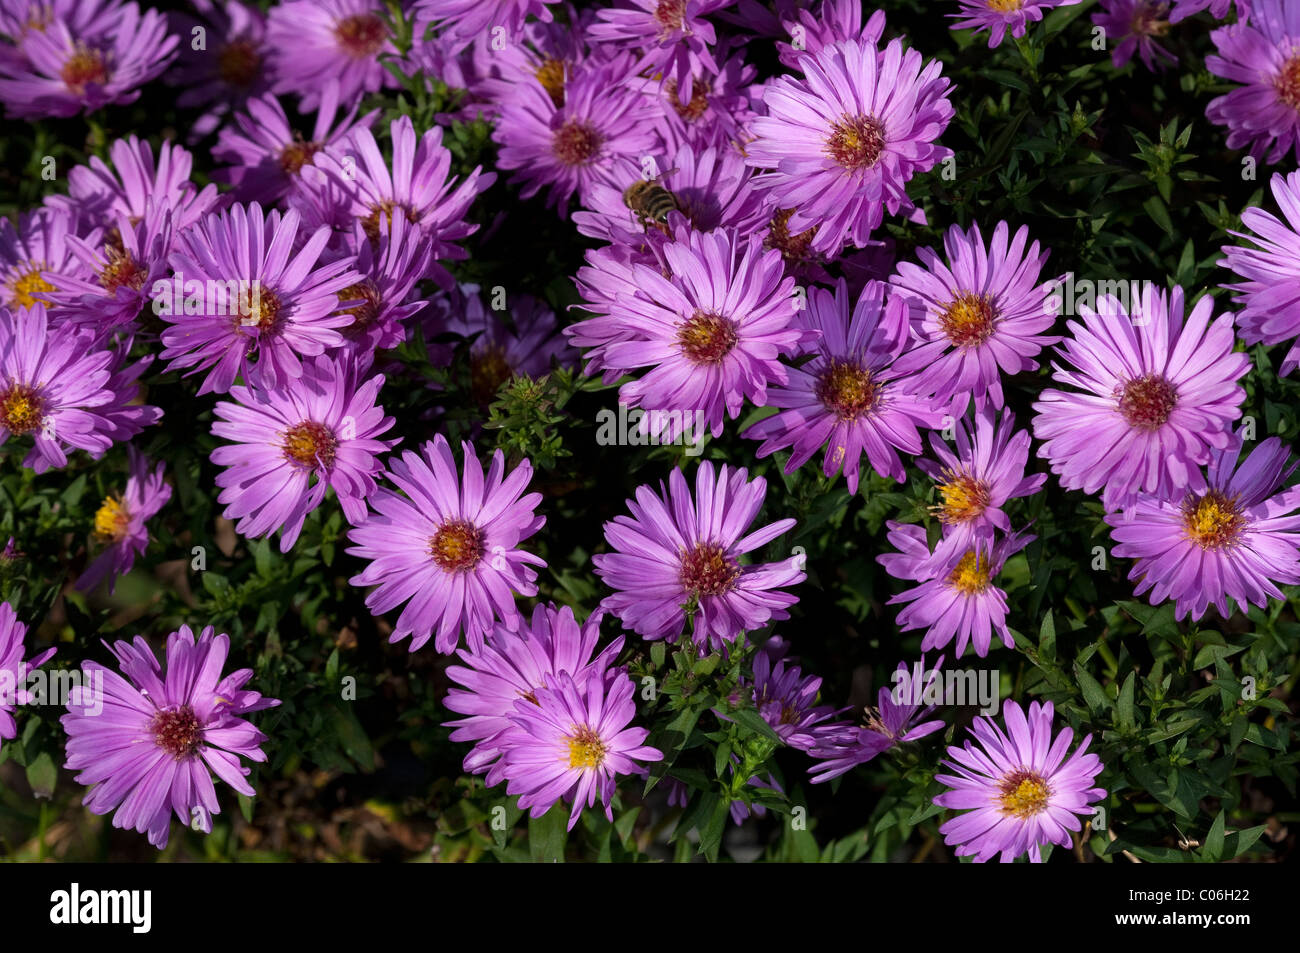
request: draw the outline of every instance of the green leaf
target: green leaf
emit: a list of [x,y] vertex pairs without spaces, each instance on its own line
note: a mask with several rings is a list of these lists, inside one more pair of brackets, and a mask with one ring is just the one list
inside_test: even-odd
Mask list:
[[781,743],[780,737],[755,709],[749,708],[742,708],[731,711],[728,716],[741,725],[771,741]]
[[1136,670],[1129,673],[1120,690],[1116,707],[1119,727],[1124,730],[1132,730],[1135,726],[1135,707],[1134,700],[1136,680]]
[[1201,853],[1205,860],[1212,863],[1217,863],[1222,859],[1224,844],[1224,836],[1226,812],[1221,810],[1214,821],[1202,847]]
[[54,762],[48,753],[42,752],[26,768],[26,776],[35,797],[43,799],[51,799],[57,780],[57,769]]
[[1052,611],[1049,609],[1046,613],[1040,627],[1039,642],[1039,654],[1041,659],[1046,662],[1054,662],[1056,655],[1056,633]]
[[530,818],[528,825],[528,844],[531,858],[535,862],[563,862],[565,845],[567,840],[567,825],[569,812],[560,801],[541,817]]
[[1110,709],[1111,704],[1100,684],[1076,662],[1074,669],[1075,675],[1089,710],[1095,715],[1100,714]]

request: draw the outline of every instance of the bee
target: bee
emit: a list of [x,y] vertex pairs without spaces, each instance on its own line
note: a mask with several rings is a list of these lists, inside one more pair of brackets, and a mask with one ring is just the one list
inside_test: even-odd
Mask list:
[[667,219],[671,211],[684,211],[683,205],[676,195],[658,182],[660,176],[650,179],[639,179],[626,188],[623,193],[624,204],[630,209],[644,229],[652,224],[668,234]]

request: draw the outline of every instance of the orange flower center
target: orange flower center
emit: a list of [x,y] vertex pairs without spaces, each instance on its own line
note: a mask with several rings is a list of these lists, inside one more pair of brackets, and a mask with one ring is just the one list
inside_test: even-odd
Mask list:
[[300,134],[295,134],[295,138],[281,150],[278,161],[281,168],[287,175],[297,175],[305,164],[311,163],[316,153],[320,151],[321,146],[315,142],[304,141]]
[[84,95],[87,85],[93,84],[102,85],[108,79],[108,71],[103,54],[78,42],[73,53],[65,62],[60,73],[61,78],[70,91],[79,96]]
[[993,333],[998,312],[990,295],[966,292],[958,296],[939,316],[939,323],[943,332],[956,347],[975,347],[987,340]]
[[944,470],[947,482],[938,484],[937,488],[943,501],[941,505],[932,508],[941,522],[948,524],[964,523],[975,519],[981,515],[991,502],[987,483],[964,473],[955,473]]
[[819,400],[841,420],[854,420],[873,408],[879,400],[880,389],[873,379],[869,370],[855,364],[836,359],[823,371],[815,387],[815,393]]
[[991,584],[988,559],[981,560],[976,551],[969,551],[962,558],[948,577],[949,584],[966,596],[978,595],[986,590]]

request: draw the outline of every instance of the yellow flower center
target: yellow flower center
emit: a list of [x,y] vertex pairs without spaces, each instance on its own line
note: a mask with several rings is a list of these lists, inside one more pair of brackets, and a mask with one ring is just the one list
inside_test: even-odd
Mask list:
[[676,114],[686,122],[697,122],[705,115],[709,107],[706,87],[698,81],[692,84],[692,92],[690,100],[685,104],[681,103],[678,93],[678,86],[676,80],[670,79],[664,84],[664,92]]
[[945,469],[946,482],[938,484],[937,488],[943,501],[940,505],[931,508],[941,522],[950,524],[967,522],[980,516],[990,503],[988,484],[965,473],[955,473]]
[[129,521],[129,515],[123,501],[108,496],[94,515],[94,535],[105,541],[112,542],[120,541],[126,534]]
[[819,378],[815,388],[815,394],[825,407],[842,420],[854,420],[874,407],[879,400],[880,390],[868,369],[860,367],[855,363],[833,360]]
[[939,316],[939,323],[943,332],[956,347],[972,347],[980,345],[993,334],[998,312],[990,295],[966,292],[959,295]]
[[45,294],[56,290],[55,286],[44,280],[41,276],[39,267],[34,269],[12,280],[9,286],[15,303],[21,306],[30,308],[39,303],[47,303],[38,299],[37,295]]
[[1003,13],[1019,11],[1023,8],[1024,0],[986,0],[988,8],[993,11]]
[[337,447],[337,440],[332,430],[324,425],[311,421],[303,421],[284,432],[282,449],[286,458],[293,462],[309,468],[323,467],[327,469],[334,464]]
[[239,323],[246,326],[254,326],[262,333],[273,331],[282,305],[277,295],[268,289],[259,286],[248,291],[247,304],[247,314],[240,316]]
[[1237,544],[1246,521],[1236,500],[1228,498],[1219,490],[1211,490],[1201,497],[1190,497],[1183,503],[1183,521],[1187,537],[1203,549],[1221,549]]
[[562,61],[552,58],[548,58],[541,63],[535,72],[535,76],[550,97],[555,107],[559,108],[563,106],[565,99],[565,68]]
[[1000,800],[1002,813],[1024,820],[1041,813],[1047,809],[1052,791],[1044,778],[1031,771],[1022,769],[1004,778],[1000,786]]
[[400,211],[404,213],[408,223],[415,224],[419,221],[419,214],[404,203],[397,203],[386,199],[372,206],[370,214],[361,220],[364,231],[368,239],[373,243],[377,244],[380,236],[380,216],[386,216],[390,230],[395,212]]
[[603,764],[606,753],[606,747],[599,735],[587,726],[576,727],[575,733],[568,738],[569,768],[598,768]]
[[977,552],[972,550],[965,554],[950,574],[948,580],[949,584],[966,596],[976,595],[985,591],[991,584],[988,558],[981,561]]
[[295,138],[281,150],[278,161],[281,168],[287,175],[297,175],[303,166],[311,162],[321,147],[317,143],[304,140],[300,134],[295,133]]
[[779,249],[785,262],[796,263],[804,261],[809,255],[809,250],[816,231],[816,225],[796,235],[791,235],[788,224],[796,209],[785,209],[777,212],[772,218],[764,244],[767,249]]
[[41,428],[44,416],[44,401],[32,386],[14,383],[0,392],[0,424],[13,434],[22,435],[31,433]]
[[78,42],[73,54],[65,61],[60,73],[61,78],[70,91],[79,96],[84,95],[87,84],[103,84],[109,77],[103,54]]
[[467,571],[477,565],[483,555],[484,541],[482,532],[472,524],[463,520],[449,520],[440,527],[430,542],[430,555],[438,566],[447,572]]

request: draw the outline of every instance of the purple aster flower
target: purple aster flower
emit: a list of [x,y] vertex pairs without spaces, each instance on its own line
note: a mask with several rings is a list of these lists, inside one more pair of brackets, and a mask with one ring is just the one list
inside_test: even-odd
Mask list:
[[1038,494],[1046,480],[1046,474],[1025,475],[1031,440],[1027,431],[1014,431],[1014,416],[1006,410],[998,422],[991,407],[986,406],[983,411],[977,411],[972,427],[964,418],[956,422],[954,430],[956,453],[936,434],[929,435],[935,460],[919,460],[918,467],[935,481],[941,503],[931,508],[954,547],[963,551],[972,547],[977,539],[991,540],[998,530],[1009,534],[1012,523],[1002,507],[1008,500]]
[[418,28],[431,24],[439,28],[441,38],[448,42],[453,52],[491,33],[494,28],[503,30],[506,38],[511,41],[524,29],[526,18],[535,17],[546,23],[552,22],[552,14],[549,8],[557,0],[414,0],[412,6]]
[[292,126],[279,100],[270,93],[250,99],[242,112],[234,113],[235,127],[223,128],[212,151],[214,159],[232,164],[232,168],[215,170],[214,180],[233,184],[233,196],[238,201],[278,202],[297,185],[303,167],[313,165],[317,154],[327,147],[342,144],[356,127],[369,127],[379,113],[374,109],[358,119],[355,105],[339,114],[338,81],[330,78],[322,86],[319,106],[315,111],[310,137],[306,137]]
[[1156,42],[1154,38],[1166,36],[1169,26],[1169,3],[1164,0],[1101,0],[1101,9],[1090,17],[1092,22],[1103,29],[1108,41],[1115,44],[1112,53],[1112,62],[1116,69],[1126,64],[1136,52],[1148,70],[1154,71],[1165,68],[1160,59],[1176,64],[1178,58]]
[[153,206],[170,212],[173,232],[189,229],[215,205],[217,198],[216,185],[209,185],[199,192],[190,180],[192,153],[168,141],[160,147],[156,161],[150,143],[133,135],[115,141],[109,149],[110,165],[93,155],[87,166],[76,166],[68,172],[69,196],[51,195],[46,200],[46,206],[65,212],[81,223],[82,233],[96,227],[115,228],[118,215],[125,215],[133,225],[145,218]]
[[1264,607],[1268,597],[1286,599],[1275,583],[1300,584],[1300,497],[1295,489],[1277,492],[1296,467],[1287,465],[1290,450],[1276,437],[1266,439],[1238,464],[1242,441],[1238,435],[1226,449],[1212,452],[1204,491],[1166,499],[1140,498],[1131,514],[1106,516],[1117,543],[1113,555],[1136,560],[1128,578],[1137,583],[1137,596],[1151,589],[1150,601],[1154,605],[1174,598],[1178,617],[1199,620],[1212,603],[1224,618],[1229,617],[1228,597],[1244,610],[1248,603]]
[[493,787],[505,777],[504,740],[513,727],[514,702],[521,698],[535,703],[539,693],[546,689],[546,677],[569,673],[580,686],[589,680],[603,681],[612,662],[624,644],[621,636],[596,655],[602,611],[598,610],[580,627],[571,608],[539,604],[533,611],[531,622],[521,622],[517,630],[498,623],[479,651],[457,650],[463,665],[449,665],[445,674],[460,686],[449,690],[444,700],[445,707],[466,717],[443,723],[452,728],[451,741],[476,743],[464,762],[464,770],[473,774],[487,773],[485,784]]
[[926,668],[924,657],[910,672],[906,663],[900,661],[895,671],[893,687],[879,689],[877,708],[865,708],[865,726],[837,725],[837,731],[807,753],[819,763],[809,769],[812,783],[822,783],[840,776],[859,765],[867,763],[885,751],[904,743],[917,740],[943,728],[946,723],[940,718],[926,720],[936,709],[936,705],[925,700],[935,695],[942,697],[941,654],[931,670]]
[[662,761],[663,752],[643,744],[649,732],[645,729],[628,727],[636,713],[633,697],[635,685],[624,669],[617,669],[604,678],[590,677],[579,683],[569,672],[545,676],[545,687],[536,693],[536,701],[520,698],[514,701],[513,729],[501,738],[508,794],[519,795],[519,807],[539,818],[561,799],[573,803],[568,828],[573,829],[583,809],[601,801],[608,819],[612,820],[611,803],[618,775],[646,773],[638,763]]
[[[671,277],[639,263],[632,266],[633,287],[617,296],[615,320],[624,324],[630,336],[604,345],[602,359],[617,368],[652,367],[641,379],[622,385],[619,400],[629,406],[680,413],[648,414],[642,418],[642,432],[654,432],[670,443],[684,431],[686,412],[699,411],[715,437],[721,433],[724,417],[737,418],[746,398],[758,406],[766,404],[768,384],[786,384],[789,371],[776,359],[815,337],[815,332],[797,326],[793,278],[786,277],[779,252],[763,250],[759,235],[743,239],[725,230],[707,233],[689,232],[662,250]],[[569,335],[576,342],[581,323]],[[657,432],[652,418],[662,425]]]
[[117,19],[121,14],[122,0],[6,0],[0,7],[0,36],[10,39],[20,48],[30,34],[42,32],[56,20],[62,20],[75,36],[97,36],[111,31]]
[[954,398],[952,413],[962,414],[971,395],[978,409],[989,399],[996,408],[1004,406],[1000,371],[1010,375],[1038,368],[1033,356],[1060,338],[1043,335],[1057,320],[1050,303],[1052,283],[1037,284],[1049,252],[1040,253],[1037,241],[1028,247],[1028,228],[1023,226],[1010,238],[1007,222],[999,222],[987,247],[976,223],[968,233],[953,225],[944,237],[946,262],[931,249],[917,250],[922,266],[900,261],[891,281],[909,304],[913,326],[920,340],[900,362],[900,370],[917,373],[919,387],[945,403]]
[[389,462],[386,477],[401,493],[381,487],[367,500],[373,512],[350,532],[350,553],[368,561],[369,565],[349,582],[356,586],[376,586],[365,602],[375,616],[406,603],[390,637],[392,643],[411,635],[413,652],[436,635],[436,651],[451,655],[463,631],[471,649],[478,651],[496,619],[515,629],[521,619],[512,594],[536,595],[536,573],[529,565],[546,566],[545,560],[516,547],[539,530],[546,518],[535,514],[541,493],[522,494],[533,474],[527,459],[507,475],[502,451],[495,451],[486,477],[472,445],[464,443],[464,477],[458,487],[456,465],[446,438],[440,434],[425,444],[420,455],[408,450]]
[[738,688],[785,745],[807,752],[822,745],[840,727],[827,721],[838,713],[832,706],[816,704],[822,683],[821,677],[802,674],[802,669],[786,656],[790,644],[777,635],[760,645],[753,658],[753,682],[742,679]]
[[959,22],[952,24],[951,29],[973,29],[977,34],[986,29],[990,31],[988,48],[994,48],[1000,45],[1008,31],[1016,38],[1023,37],[1030,23],[1040,21],[1046,13],[1057,7],[1077,4],[1081,0],[958,0],[960,12],[947,15]]
[[773,541],[796,525],[793,519],[780,520],[744,535],[761,508],[766,491],[765,479],[748,480],[748,471],[722,465],[718,471],[706,460],[697,467],[694,497],[680,469],[672,470],[666,492],[661,482],[659,495],[648,484],[638,487],[635,500],[626,501],[630,516],[618,516],[604,526],[611,552],[592,556],[597,575],[616,592],[601,603],[644,639],[676,641],[682,635],[690,614],[692,637],[700,648],[722,648],[742,632],[757,630],[772,620],[785,620],[797,597],[781,590],[805,580],[801,555],[770,563],[741,565],[740,557]]
[[417,282],[428,272],[433,252],[433,243],[419,240],[417,228],[409,224],[404,216],[395,216],[390,227],[387,217],[383,216],[380,223],[378,242],[372,243],[366,238],[361,223],[354,223],[353,243],[359,250],[355,268],[364,276],[358,283],[339,292],[340,310],[351,317],[351,323],[341,329],[347,346],[361,356],[372,356],[377,349],[397,347],[406,336],[406,322],[425,308],[428,302],[413,293]]
[[1170,22],[1175,23],[1208,9],[1212,17],[1217,20],[1225,19],[1235,4],[1239,22],[1244,22],[1251,13],[1252,0],[1172,0],[1173,9],[1170,15]]
[[[459,43],[450,30],[424,48],[428,62],[424,71],[432,75],[441,75],[450,86],[464,85],[474,99],[465,118],[471,120],[478,111],[494,116],[499,103],[511,97],[519,84],[536,80],[544,87],[557,107],[564,103],[567,79],[593,56],[607,59],[617,52],[603,47],[593,51],[587,41],[586,27],[595,17],[595,11],[563,3],[561,19],[533,20],[523,25],[506,44],[494,44],[491,30],[476,31],[472,37],[472,48],[458,57],[448,50]],[[445,75],[449,68],[465,71],[463,84],[455,83]],[[475,7],[482,11],[489,5],[479,2]],[[438,0],[438,7],[447,7],[445,0]]]
[[1087,806],[1107,796],[1105,790],[1091,786],[1103,766],[1096,753],[1084,754],[1093,736],[1087,734],[1077,749],[1066,759],[1074,731],[1067,726],[1053,738],[1053,703],[1030,702],[1027,715],[1012,699],[1005,700],[1003,708],[1004,733],[990,717],[977,718],[970,729],[979,747],[966,740],[964,747],[950,746],[947,750],[949,760],[942,763],[953,774],[936,774],[935,779],[951,788],[933,799],[939,806],[964,812],[939,827],[948,845],[957,847],[957,856],[970,856],[983,863],[1000,853],[1002,862],[1010,862],[1026,852],[1032,862],[1041,862],[1041,847],[1049,843],[1067,847],[1072,843],[1068,832],[1081,830],[1080,817],[1097,813]]
[[427,334],[451,333],[470,340],[470,375],[471,397],[476,405],[487,406],[494,400],[501,386],[515,376],[541,377],[557,366],[574,366],[578,356],[561,334],[555,314],[544,302],[525,294],[511,295],[505,303],[511,321],[508,325],[500,312],[486,308],[477,285],[464,284],[451,294],[443,297],[426,317]]
[[12,714],[15,707],[27,704],[30,700],[30,694],[24,686],[28,676],[52,657],[56,651],[54,647],[30,658],[24,659],[25,651],[24,641],[27,631],[26,626],[18,620],[14,607],[7,602],[0,602],[0,742],[16,737],[16,724]]
[[815,250],[833,254],[847,241],[861,248],[881,223],[886,209],[893,215],[911,207],[904,186],[915,173],[930,170],[952,152],[934,144],[955,112],[947,97],[950,87],[937,60],[924,65],[921,54],[895,39],[881,51],[875,44],[857,40],[836,42],[800,60],[805,78],[780,77],[767,87],[763,97],[769,115],[755,119],[751,130],[756,139],[745,147],[748,163],[772,172],[763,179],[775,208],[794,209],[786,225],[796,235],[817,227],[810,243]]
[[579,269],[574,279],[583,311],[597,316],[568,326],[562,331],[574,346],[584,350],[587,363],[584,371],[590,376],[602,371],[604,383],[613,384],[627,373],[626,369],[609,363],[606,348],[617,342],[632,340],[637,337],[637,330],[622,317],[621,297],[636,287],[635,270],[637,266],[651,267],[663,274],[672,274],[662,254],[665,243],[650,241],[644,250],[631,245],[617,244],[588,250],[585,255],[586,264]]
[[1219,28],[1210,34],[1219,54],[1206,56],[1206,67],[1211,74],[1244,85],[1208,103],[1206,117],[1229,130],[1227,144],[1230,149],[1248,148],[1254,157],[1269,163],[1280,163],[1290,150],[1300,159],[1300,7],[1289,0],[1254,0],[1249,23],[1241,22]]
[[0,446],[13,437],[31,437],[34,444],[23,464],[39,473],[66,465],[68,450],[75,448],[98,454],[112,445],[111,426],[97,411],[115,398],[109,387],[113,353],[93,348],[89,335],[67,324],[52,328],[43,308],[13,313],[0,307]]
[[[132,364],[129,357],[134,337],[129,333],[120,336],[112,348],[113,359],[109,366],[111,373],[106,388],[112,397],[105,403],[96,407],[94,412],[101,420],[103,430],[114,443],[123,443],[131,440],[145,429],[157,423],[164,416],[161,408],[143,403],[141,386],[137,382],[154,361],[156,355],[148,354]],[[106,449],[89,451],[93,459],[99,459],[106,453]]]
[[1233,318],[1228,312],[1211,321],[1213,301],[1207,294],[1184,319],[1184,294],[1180,287],[1167,294],[1147,285],[1130,318],[1119,301],[1106,295],[1098,303],[1098,312],[1080,304],[1081,321],[1068,323],[1071,334],[1059,351],[1072,370],[1054,363],[1056,381],[1077,389],[1069,392],[1046,388],[1034,406],[1033,435],[1043,442],[1039,449],[1064,487],[1093,494],[1101,490],[1106,509],[1127,508],[1141,491],[1169,497],[1183,490],[1205,490],[1199,467],[1209,461],[1210,450],[1226,448],[1245,393],[1239,382],[1251,365],[1248,355],[1234,351]]
[[841,278],[834,293],[814,287],[798,320],[821,335],[813,349],[814,359],[789,370],[789,381],[768,392],[768,402],[781,410],[746,429],[742,436],[763,441],[757,452],[759,459],[787,446],[792,449],[784,471],[793,473],[824,446],[823,471],[828,478],[843,470],[851,494],[857,492],[860,460],[863,452],[876,472],[902,482],[906,475],[897,450],[913,455],[924,449],[918,427],[939,427],[942,415],[933,401],[917,393],[916,379],[899,374],[894,364],[909,344],[908,308],[897,294],[886,300],[886,284],[869,281],[850,313],[847,283]]
[[[751,183],[753,173],[737,150],[727,147],[698,148],[685,143],[670,156],[620,157],[613,161],[609,175],[591,186],[587,193],[584,210],[574,212],[571,219],[581,234],[601,240],[639,246],[645,242],[648,230],[668,236],[674,232],[670,225],[679,215],[698,232],[732,227],[743,235],[755,231],[768,213]],[[642,159],[649,158],[654,169],[646,170]]]
[[[1271,180],[1272,192],[1286,222],[1258,207],[1247,208],[1242,214],[1242,224],[1254,234],[1231,232],[1254,243],[1259,248],[1223,247],[1226,258],[1219,263],[1245,280],[1237,284],[1223,286],[1236,293],[1235,304],[1242,308],[1237,317],[1242,340],[1249,344],[1262,343],[1273,345],[1297,338],[1300,334],[1300,238],[1300,172],[1294,172],[1285,178],[1276,173]],[[1280,372],[1284,377],[1300,364],[1300,343],[1293,343],[1282,362]]]
[[375,402],[385,379],[381,373],[365,378],[364,369],[352,356],[336,360],[324,355],[304,363],[302,377],[281,389],[234,385],[229,392],[236,402],[217,402],[212,434],[231,442],[212,451],[212,463],[225,468],[216,478],[226,518],[239,520],[235,531],[252,539],[281,528],[280,552],[288,552],[296,542],[307,514],[320,505],[327,489],[333,489],[346,518],[355,526],[367,518],[365,500],[376,488],[375,477],[382,471],[376,455],[388,450],[398,441],[378,439],[394,423]]
[[[204,107],[205,111],[192,128],[193,140],[209,135],[232,109],[241,107],[251,97],[262,95],[269,87],[266,39],[266,17],[259,9],[236,0],[192,0],[198,18],[182,13],[171,13],[173,31],[187,41],[181,43],[179,60],[165,79],[172,84],[186,87],[176,98],[177,106],[184,109]],[[196,49],[196,32],[202,29],[203,45]]]
[[324,84],[331,79],[339,81],[339,101],[352,106],[363,94],[397,86],[397,81],[381,64],[380,57],[385,54],[397,56],[382,0],[290,0],[272,7],[268,19],[266,38],[270,70],[274,79],[273,92],[300,94],[302,109],[316,111]]
[[128,447],[130,473],[122,496],[108,496],[94,515],[93,536],[106,546],[77,580],[75,586],[79,591],[90,592],[107,576],[110,583],[110,593],[115,591],[116,581],[132,569],[136,557],[145,553],[149,540],[146,524],[171,498],[171,487],[163,481],[165,465],[161,463],[150,473],[148,460],[133,447]]
[[86,278],[86,268],[72,252],[70,241],[74,219],[63,212],[45,208],[19,214],[17,229],[8,218],[0,218],[0,304],[16,311],[37,308],[50,311],[50,295],[67,281]]
[[[419,233],[414,240],[431,245],[433,259],[458,260],[468,255],[454,243],[475,232],[478,226],[466,221],[466,213],[477,196],[495,181],[495,173],[483,173],[478,166],[458,184],[456,176],[449,176],[452,154],[442,143],[442,127],[432,127],[417,138],[410,116],[403,116],[390,123],[393,155],[391,171],[370,130],[363,126],[354,127],[348,140],[317,154],[314,165],[302,171],[302,187],[294,196],[295,208],[306,202],[328,206],[341,197],[346,217],[362,223],[367,238],[377,243],[381,215],[391,220],[401,214]],[[445,288],[452,284],[451,275],[439,266],[429,275]],[[334,211],[323,208],[312,221],[337,218]],[[323,189],[324,180],[329,180],[335,188]]]
[[196,640],[189,626],[168,635],[165,669],[141,635],[132,644],[121,640],[111,647],[126,679],[90,660],[82,663],[83,676],[97,690],[75,689],[61,722],[68,736],[66,769],[78,771],[77,782],[91,787],[83,802],[92,813],[103,815],[116,809],[112,826],[148,834],[149,842],[160,849],[167,845],[172,812],[189,828],[211,832],[211,816],[221,812],[211,774],[246,796],[255,796],[241,759],[260,762],[267,760],[260,746],[267,738],[242,715],[281,704],[243,687],[254,674],[252,669],[241,669],[221,677],[229,652],[229,636],[206,626]]
[[531,198],[544,186],[549,187],[548,202],[565,214],[574,195],[585,205],[591,185],[610,173],[614,158],[625,155],[639,162],[640,156],[660,151],[661,146],[654,130],[657,106],[629,81],[635,76],[633,56],[624,53],[605,62],[592,61],[570,75],[564,85],[564,98],[558,105],[541,81],[520,82],[509,98],[501,102],[493,136],[500,145],[497,163],[500,169],[517,171],[511,182],[521,184],[521,198]]
[[[923,577],[919,585],[891,598],[889,604],[911,604],[900,610],[897,621],[903,631],[921,628],[926,630],[921,646],[922,652],[943,648],[956,638],[954,658],[960,658],[969,642],[979,657],[987,657],[994,632],[1008,649],[1015,642],[1006,625],[1007,607],[1005,593],[993,582],[1008,559],[1036,537],[1021,533],[992,542],[980,539],[963,553],[948,540],[943,541],[929,560],[916,556],[909,569]],[[924,542],[925,530],[917,525],[902,525],[890,522],[889,542],[909,556]],[[877,559],[887,569],[896,564],[886,555]]]
[[717,70],[694,75],[690,83],[690,94],[683,100],[677,79],[657,80],[650,77],[640,81],[644,93],[652,98],[657,108],[657,130],[669,153],[684,143],[700,148],[715,147],[740,154],[740,145],[748,136],[745,130],[756,116],[752,89],[758,68],[747,63],[742,52],[721,61]]
[[161,73],[175,55],[179,39],[168,33],[165,16],[151,9],[143,14],[133,2],[115,9],[113,27],[107,32],[76,35],[63,19],[53,19],[42,28],[27,31],[23,38],[19,56],[0,56],[0,95],[10,119],[36,119],[48,117],[69,117],[83,111],[89,113],[110,104],[128,104],[138,99],[141,86]]
[[876,10],[863,22],[864,7],[860,0],[819,0],[816,15],[811,10],[792,7],[781,21],[786,38],[776,43],[780,63],[793,71],[800,71],[800,61],[803,57],[815,55],[827,46],[842,41],[855,41],[874,46],[878,45],[883,36],[886,20],[884,10]]
[[588,32],[594,42],[625,45],[642,52],[636,72],[661,74],[666,81],[673,80],[680,103],[688,103],[692,96],[692,76],[703,72],[714,74],[720,72],[710,48],[717,40],[714,27],[705,17],[730,4],[731,0],[623,0],[619,6],[600,9]]
[[[284,215],[274,209],[266,216],[258,202],[213,214],[180,237],[169,263],[178,276],[171,284],[170,307],[160,309],[155,287],[155,313],[170,326],[162,333],[163,359],[170,361],[170,369],[192,368],[191,373],[209,371],[198,393],[227,393],[238,374],[248,382],[271,390],[292,385],[303,373],[301,359],[315,356],[344,343],[338,328],[351,324],[351,316],[339,312],[339,292],[363,280],[352,268],[355,260],[351,256],[321,264],[318,260],[330,236],[329,228],[320,227],[300,242],[299,215],[292,210]],[[191,286],[198,289],[199,300],[191,301]]]

